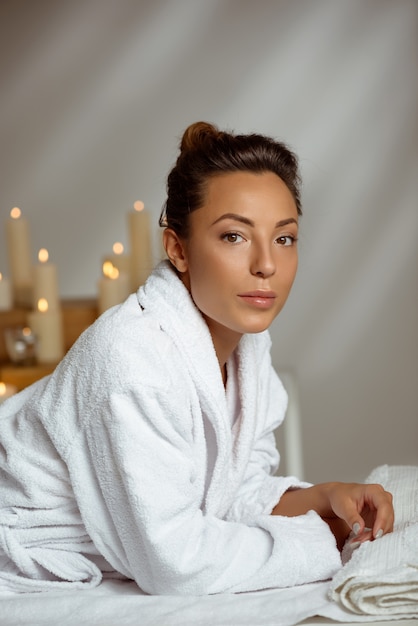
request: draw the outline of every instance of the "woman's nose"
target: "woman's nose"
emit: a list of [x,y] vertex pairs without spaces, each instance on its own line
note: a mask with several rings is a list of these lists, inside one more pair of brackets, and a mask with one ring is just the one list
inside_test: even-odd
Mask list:
[[256,246],[253,251],[253,254],[251,262],[251,274],[263,277],[268,277],[274,274],[276,270],[276,266],[274,258],[273,251],[268,244],[261,246]]

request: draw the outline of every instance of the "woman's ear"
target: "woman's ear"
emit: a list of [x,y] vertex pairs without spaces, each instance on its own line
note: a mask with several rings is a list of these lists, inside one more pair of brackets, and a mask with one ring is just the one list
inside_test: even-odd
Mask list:
[[187,256],[184,242],[173,229],[166,228],[163,233],[163,244],[168,258],[174,267],[181,273],[187,272],[188,267]]

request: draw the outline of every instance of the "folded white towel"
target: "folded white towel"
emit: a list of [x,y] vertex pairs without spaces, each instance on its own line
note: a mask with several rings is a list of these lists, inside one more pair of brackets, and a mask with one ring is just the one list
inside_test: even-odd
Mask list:
[[351,557],[340,571],[333,578],[330,589],[331,598],[354,613],[379,616],[390,616],[394,618],[407,618],[418,617],[418,467],[408,466],[381,466],[373,471],[365,482],[372,483],[379,483],[394,495],[395,525],[394,532],[386,535],[377,540],[363,543],[353,552]]

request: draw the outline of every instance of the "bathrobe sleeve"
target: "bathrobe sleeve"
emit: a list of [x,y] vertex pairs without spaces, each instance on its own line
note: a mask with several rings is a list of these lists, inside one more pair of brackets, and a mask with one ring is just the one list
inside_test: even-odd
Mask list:
[[[284,518],[274,520],[264,515],[248,524],[229,521],[202,512],[202,475],[195,469],[204,450],[196,450],[192,414],[193,398],[177,390],[183,389],[184,371],[169,346],[158,345],[148,354],[126,356],[117,385],[110,379],[102,382],[110,388],[100,405],[91,412],[88,423],[71,447],[67,460],[73,487],[84,523],[97,548],[118,571],[136,581],[140,588],[151,594],[205,594],[229,591],[246,591],[299,584],[332,576],[341,563],[330,532],[321,519],[307,515],[295,521]],[[154,342],[148,341],[143,350],[151,350]],[[141,360],[148,366],[140,367]]]

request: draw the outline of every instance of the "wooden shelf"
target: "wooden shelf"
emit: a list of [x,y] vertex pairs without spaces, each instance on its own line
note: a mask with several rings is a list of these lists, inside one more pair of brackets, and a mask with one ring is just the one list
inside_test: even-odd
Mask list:
[[[9,362],[5,344],[4,329],[9,328],[14,328],[28,325],[27,318],[30,311],[26,309],[21,308],[8,311],[0,311],[0,380],[16,385],[20,390],[53,371],[57,364],[38,365],[29,367],[21,366],[15,366]],[[96,320],[98,316],[97,300],[93,299],[66,299],[61,301],[64,330],[64,345],[67,352],[82,332]]]
[[55,369],[56,364],[28,366],[16,366],[6,363],[4,364],[0,364],[0,379],[2,382],[16,386],[19,391],[30,385],[38,380],[51,373]]
[[94,322],[98,316],[98,308],[97,301],[93,299],[73,299],[62,301],[62,307],[64,331],[64,343],[66,352],[70,348],[82,332]]

